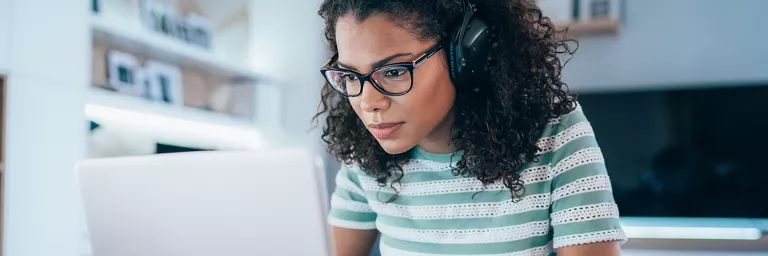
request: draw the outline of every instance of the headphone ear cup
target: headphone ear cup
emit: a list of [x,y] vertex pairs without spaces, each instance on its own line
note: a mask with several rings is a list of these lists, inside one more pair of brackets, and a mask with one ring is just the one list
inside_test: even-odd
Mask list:
[[484,66],[487,60],[490,46],[487,25],[481,20],[476,18],[472,18],[465,29],[461,38],[457,38],[460,32],[458,28],[454,29],[449,40],[446,44],[448,51],[448,60],[451,79],[455,86],[459,87],[468,80],[479,81],[485,78],[485,73]]
[[463,69],[457,74],[461,77],[467,78],[471,77],[484,76],[484,69],[487,62],[490,49],[489,34],[486,23],[479,19],[473,18],[469,24],[470,24],[469,28],[465,31],[464,36],[461,40],[462,54],[465,59],[466,68]]
[[449,73],[451,78],[455,86],[458,81],[459,71],[459,65],[458,60],[460,60],[460,56],[456,56],[459,54],[458,48],[456,48],[460,46],[460,40],[462,39],[457,39],[459,33],[459,29],[457,26],[450,34],[444,44],[444,48],[448,51],[446,55],[449,69]]

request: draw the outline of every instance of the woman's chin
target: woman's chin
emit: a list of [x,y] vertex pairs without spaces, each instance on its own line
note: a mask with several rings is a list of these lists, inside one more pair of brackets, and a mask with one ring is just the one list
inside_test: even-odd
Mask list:
[[415,144],[407,143],[401,140],[391,139],[384,139],[382,140],[377,140],[382,148],[389,154],[395,155],[396,154],[400,154],[406,152],[415,146]]

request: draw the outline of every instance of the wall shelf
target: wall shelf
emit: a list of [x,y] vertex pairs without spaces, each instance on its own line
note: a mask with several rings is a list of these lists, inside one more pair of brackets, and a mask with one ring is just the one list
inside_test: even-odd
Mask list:
[[86,115],[89,119],[101,124],[127,127],[131,130],[145,134],[160,142],[173,143],[178,145],[214,149],[254,149],[264,147],[269,143],[262,132],[256,129],[253,120],[205,110],[153,101],[137,97],[126,95],[92,86],[87,93],[87,104],[84,110]]
[[568,22],[559,22],[555,23],[555,27],[559,30],[563,29],[568,28],[567,36],[577,37],[581,36],[592,35],[616,35],[620,32],[621,24],[619,20],[615,19],[599,19],[595,20],[582,21]]
[[91,18],[90,23],[95,41],[101,41],[135,51],[165,62],[191,66],[202,69],[214,71],[231,76],[235,76],[251,78],[255,80],[264,80],[268,78],[251,71],[243,65],[236,64],[219,58],[210,51],[196,46],[186,44],[173,38],[167,37],[151,31],[143,26],[128,25],[94,14]]
[[118,93],[109,90],[96,87],[89,88],[87,103],[92,104],[132,111],[140,113],[145,113],[186,120],[204,123],[228,126],[249,127],[254,125],[253,121],[249,119],[206,110],[183,106],[174,105]]

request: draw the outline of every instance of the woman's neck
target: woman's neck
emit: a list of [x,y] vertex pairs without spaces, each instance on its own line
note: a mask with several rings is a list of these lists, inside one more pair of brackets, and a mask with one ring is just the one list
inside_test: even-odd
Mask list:
[[451,142],[451,136],[452,138],[451,130],[453,119],[452,113],[449,113],[431,133],[420,142],[419,142],[418,146],[424,151],[431,153],[443,154],[444,153],[454,153],[455,151]]

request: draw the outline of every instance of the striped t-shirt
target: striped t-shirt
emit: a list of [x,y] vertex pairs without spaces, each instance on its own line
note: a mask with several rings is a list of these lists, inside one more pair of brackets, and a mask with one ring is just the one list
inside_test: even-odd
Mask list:
[[619,212],[614,200],[603,158],[590,124],[579,107],[575,111],[550,121],[538,143],[538,162],[525,164],[520,171],[526,191],[521,201],[513,203],[509,190],[499,181],[484,188],[477,178],[454,176],[451,170],[459,159],[456,155],[428,153],[416,147],[410,151],[412,158],[403,167],[404,174],[400,185],[394,185],[400,192],[395,202],[385,203],[395,192],[390,186],[380,187],[375,179],[353,166],[343,166],[337,175],[335,192],[332,197],[329,221],[332,226],[354,229],[376,229],[381,233],[380,248],[381,254],[387,256],[431,255],[554,255],[555,249],[566,246],[607,241],[627,241],[619,222]]

